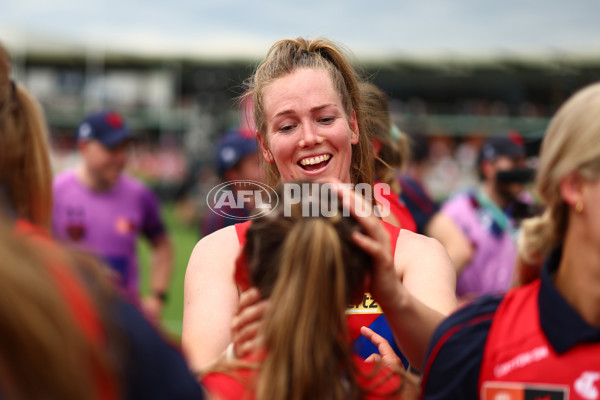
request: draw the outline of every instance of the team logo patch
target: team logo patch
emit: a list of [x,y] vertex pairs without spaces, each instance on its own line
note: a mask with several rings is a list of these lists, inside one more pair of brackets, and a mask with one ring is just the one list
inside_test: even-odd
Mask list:
[[85,238],[86,234],[86,226],[83,224],[75,223],[71,223],[67,225],[67,233],[69,237],[72,241],[77,242]]
[[130,234],[136,232],[137,226],[136,228],[136,224],[125,217],[120,217],[116,219],[115,224],[115,230],[120,234],[125,235]]
[[379,314],[383,313],[383,312],[378,304],[374,299],[371,294],[365,293],[362,300],[359,304],[355,305],[348,305],[346,312],[346,314]]
[[600,371],[585,371],[574,383],[574,389],[582,398],[590,400],[596,400],[600,398],[599,388],[600,386]]
[[481,399],[486,400],[565,400],[569,398],[569,387],[561,385],[541,384],[513,382],[484,382],[481,391]]

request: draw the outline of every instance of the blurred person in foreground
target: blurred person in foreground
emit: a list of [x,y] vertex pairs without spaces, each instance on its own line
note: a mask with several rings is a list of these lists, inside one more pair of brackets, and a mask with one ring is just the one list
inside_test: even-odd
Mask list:
[[519,244],[519,258],[530,268],[540,271],[539,277],[529,284],[511,290],[503,296],[493,295],[483,297],[457,311],[439,326],[429,347],[422,385],[426,399],[598,399],[600,391],[600,212],[600,83],[595,83],[579,90],[562,105],[551,121],[542,143],[535,187],[546,208],[542,215],[523,221]]
[[84,254],[67,252],[55,243],[49,233],[52,203],[52,181],[47,128],[41,107],[23,86],[11,80],[9,56],[0,44],[0,255],[0,291],[2,298],[0,305],[0,399],[62,399],[72,400],[99,399],[202,398],[202,392],[180,354],[172,347],[166,344],[135,308],[115,295],[103,267]]
[[0,213],[0,289],[4,297],[0,305],[0,319],[2,326],[0,337],[0,397],[8,399],[106,400],[119,399],[203,399],[203,388],[192,374],[180,352],[166,341],[136,308],[116,293],[103,265],[89,254],[68,251],[53,243],[50,237],[38,230],[20,231],[15,234],[13,222]]
[[136,304],[140,304],[139,271],[136,247],[138,237],[143,236],[150,242],[151,256],[150,294],[141,304],[144,312],[151,320],[158,322],[167,294],[173,267],[173,249],[160,213],[160,206],[155,194],[142,183],[124,173],[132,134],[125,124],[121,115],[113,111],[101,111],[86,116],[79,126],[77,132],[77,146],[83,160],[76,168],[59,173],[54,180],[53,186],[54,198],[52,230],[57,239],[99,256],[112,268],[124,296]]
[[[263,174],[260,162],[260,157],[256,138],[250,130],[242,128],[227,132],[219,139],[215,148],[215,169],[222,183],[233,182],[226,188],[231,190],[232,196],[223,204],[219,204],[218,213],[209,207],[204,214],[202,222],[202,235],[206,236],[219,229],[247,220],[254,205],[252,197],[241,199],[238,195],[238,189],[251,188],[256,187],[256,182],[263,183]],[[214,204],[213,199],[208,198],[208,202]]]
[[478,187],[466,190],[454,195],[443,204],[440,212],[454,221],[468,238],[473,248],[472,257],[460,272],[457,278],[456,294],[458,298],[463,300],[490,293],[507,291],[510,287],[517,258],[516,238],[519,226],[519,220],[530,213],[530,200],[525,191],[525,184],[533,178],[533,171],[525,167],[525,153],[522,137],[515,132],[510,131],[505,135],[500,135],[487,139],[481,148],[478,162],[481,182]]

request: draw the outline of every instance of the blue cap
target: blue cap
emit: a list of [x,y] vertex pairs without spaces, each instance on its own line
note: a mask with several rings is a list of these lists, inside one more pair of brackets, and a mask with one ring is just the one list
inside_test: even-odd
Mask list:
[[105,111],[94,113],[87,116],[80,124],[77,130],[77,141],[88,140],[97,140],[103,145],[108,148],[113,148],[119,145],[125,141],[132,138],[131,132],[126,126],[122,117],[119,113],[112,111]]
[[241,130],[234,130],[226,133],[218,140],[215,152],[215,167],[219,176],[223,177],[224,173],[228,170],[234,167],[239,163],[241,159],[248,155],[256,153],[258,150],[255,137],[249,131]]
[[525,151],[523,139],[519,134],[514,131],[509,131],[503,136],[498,135],[488,138],[484,143],[481,149],[479,157],[480,162],[484,160],[495,161],[500,155],[514,159],[525,156]]

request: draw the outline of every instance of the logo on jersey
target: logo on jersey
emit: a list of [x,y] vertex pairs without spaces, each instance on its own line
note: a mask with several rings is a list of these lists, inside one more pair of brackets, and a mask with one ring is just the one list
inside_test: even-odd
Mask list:
[[348,305],[346,312],[346,314],[379,314],[383,313],[382,309],[374,299],[371,294],[365,293],[362,300],[359,304],[355,305]]
[[569,398],[568,393],[568,387],[560,385],[533,384],[514,382],[484,382],[481,391],[481,400],[565,400]]
[[549,353],[548,347],[544,345],[535,348],[519,354],[513,358],[501,364],[497,365],[494,369],[494,376],[497,378],[501,377],[507,374],[516,369],[522,368],[530,364],[541,361],[543,359],[548,357]]
[[137,226],[136,224],[125,217],[118,217],[115,222],[115,228],[116,232],[122,235],[126,235],[134,233],[137,231]]
[[574,386],[575,391],[583,398],[589,400],[595,400],[599,399],[599,387],[598,383],[600,380],[600,371],[586,371],[575,381]]

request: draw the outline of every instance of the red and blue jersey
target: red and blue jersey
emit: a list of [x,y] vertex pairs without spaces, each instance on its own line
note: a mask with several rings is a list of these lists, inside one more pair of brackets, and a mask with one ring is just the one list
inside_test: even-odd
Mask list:
[[510,291],[504,296],[488,296],[466,306],[452,315],[437,328],[429,349],[422,384],[424,397],[428,399],[538,399],[600,399],[600,329],[587,324],[556,289],[551,278],[558,268],[561,253],[558,249],[548,259],[540,279],[522,287]]

